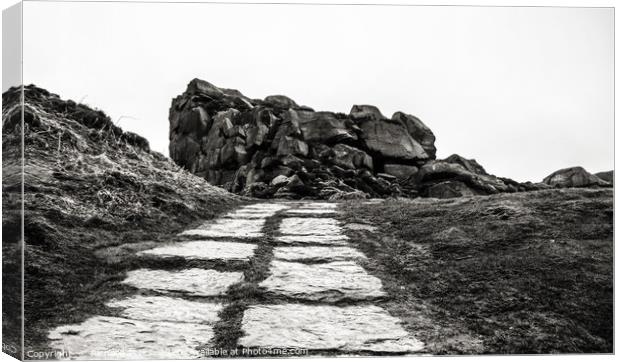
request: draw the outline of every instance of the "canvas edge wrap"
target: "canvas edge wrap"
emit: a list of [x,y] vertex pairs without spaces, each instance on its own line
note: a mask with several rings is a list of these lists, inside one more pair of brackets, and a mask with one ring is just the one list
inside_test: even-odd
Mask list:
[[[2,80],[3,92],[12,87],[21,87],[21,95],[18,107],[20,120],[18,129],[21,137],[20,150],[6,150],[3,143],[2,161],[3,165],[3,191],[6,184],[5,174],[6,170],[5,165],[13,165],[9,169],[18,170],[19,186],[19,202],[9,204],[8,200],[3,199],[3,218],[7,212],[19,213],[19,227],[6,226],[3,221],[3,243],[13,244],[16,251],[9,254],[4,253],[5,247],[12,247],[3,244],[3,301],[2,352],[20,360],[24,360],[24,202],[23,193],[24,189],[23,110],[24,106],[22,56],[23,30],[23,2],[19,2],[3,10],[2,15]],[[5,117],[16,114],[15,111],[3,113],[3,127],[5,122]],[[7,265],[12,265],[11,269],[6,268]]]

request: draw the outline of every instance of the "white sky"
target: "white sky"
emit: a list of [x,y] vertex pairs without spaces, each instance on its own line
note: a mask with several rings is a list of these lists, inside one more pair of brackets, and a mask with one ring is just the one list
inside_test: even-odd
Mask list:
[[580,165],[592,172],[613,169],[613,9],[544,8],[263,5],[102,3],[56,3],[26,2],[24,9],[24,84],[33,83],[68,98],[102,109],[112,117],[121,127],[147,137],[153,149],[168,155],[168,110],[173,97],[183,92],[188,82],[196,76],[222,87],[237,88],[252,99],[282,93],[317,110],[348,112],[353,104],[374,104],[388,117],[398,110],[419,116],[437,136],[438,159],[454,153],[477,160],[491,173],[524,181],[538,181],[559,168]]

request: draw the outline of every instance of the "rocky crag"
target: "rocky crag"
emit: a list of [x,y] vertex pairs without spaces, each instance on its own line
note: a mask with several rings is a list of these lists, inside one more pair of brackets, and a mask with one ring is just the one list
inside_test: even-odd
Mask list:
[[203,80],[193,79],[185,92],[173,100],[169,115],[170,127],[170,156],[178,164],[215,185],[219,185],[233,192],[256,197],[341,199],[375,197],[409,196],[449,197],[523,191],[548,187],[541,184],[521,183],[490,175],[476,161],[453,155],[444,160],[436,160],[435,135],[418,117],[401,112],[394,113],[390,119],[386,117],[373,105],[354,105],[349,114],[319,111],[298,104],[290,98],[280,95],[268,96],[264,100],[248,98],[236,90],[219,88]]

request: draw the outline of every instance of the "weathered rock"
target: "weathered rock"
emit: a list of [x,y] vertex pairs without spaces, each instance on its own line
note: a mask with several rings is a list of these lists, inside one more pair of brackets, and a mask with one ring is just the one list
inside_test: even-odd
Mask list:
[[334,302],[342,300],[370,300],[385,296],[385,292],[381,291],[382,285],[379,279],[369,274],[353,261],[343,261],[315,264],[305,264],[273,260],[269,270],[270,276],[258,285],[264,288],[270,293],[290,298],[305,300],[328,302]]
[[568,187],[585,187],[598,186],[605,187],[612,185],[596,176],[589,173],[581,167],[572,167],[559,170],[544,178],[543,182],[548,185],[561,188]]
[[351,306],[343,307],[316,305],[288,304],[251,306],[245,311],[241,324],[244,335],[238,343],[245,347],[281,348],[295,348],[313,350],[337,350],[351,352],[403,353],[419,351],[424,348],[424,344],[411,336],[400,326],[400,321],[378,306]]
[[392,116],[392,120],[401,122],[406,128],[410,136],[421,145],[429,157],[431,159],[435,159],[436,152],[436,148],[434,145],[435,137],[431,130],[418,118],[412,115],[409,115],[402,112],[397,112]]
[[419,171],[418,167],[410,165],[394,164],[385,164],[384,169],[385,173],[392,175],[400,179],[406,179],[414,175]]

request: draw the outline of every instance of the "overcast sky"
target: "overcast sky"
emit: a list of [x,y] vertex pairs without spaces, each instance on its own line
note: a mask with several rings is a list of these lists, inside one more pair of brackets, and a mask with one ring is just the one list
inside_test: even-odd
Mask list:
[[478,160],[489,172],[521,181],[538,181],[556,169],[580,165],[592,172],[613,169],[613,13],[612,9],[549,8],[350,6],[87,3],[54,3],[26,2],[24,9],[24,83],[33,83],[69,99],[74,99],[105,111],[124,128],[147,137],[153,149],[168,155],[168,111],[172,97],[182,93],[190,79],[198,77],[225,88],[237,88],[252,99],[282,93],[315,109],[348,113],[353,104],[374,104],[388,117],[397,110],[418,116],[435,132],[439,159],[454,153]]

